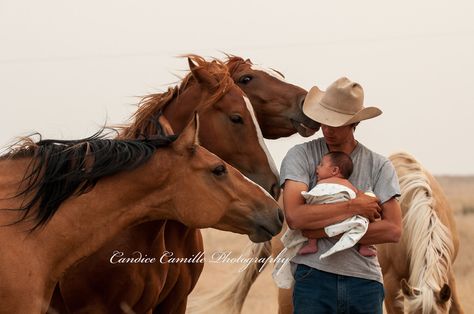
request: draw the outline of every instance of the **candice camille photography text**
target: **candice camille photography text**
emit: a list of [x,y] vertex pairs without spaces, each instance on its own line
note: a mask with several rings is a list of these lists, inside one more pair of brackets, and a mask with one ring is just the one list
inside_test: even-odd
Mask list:
[[213,263],[236,264],[243,264],[239,271],[243,271],[253,264],[261,265],[259,271],[263,270],[266,265],[270,263],[280,263],[287,264],[290,260],[287,258],[281,257],[286,249],[284,249],[278,256],[265,258],[242,256],[243,255],[233,256],[232,251],[217,251],[210,254],[200,252],[189,257],[177,257],[172,251],[164,251],[162,255],[157,257],[153,256],[149,256],[139,251],[136,251],[128,255],[121,251],[115,250],[109,260],[111,264],[150,264],[159,263],[163,264],[192,263]]

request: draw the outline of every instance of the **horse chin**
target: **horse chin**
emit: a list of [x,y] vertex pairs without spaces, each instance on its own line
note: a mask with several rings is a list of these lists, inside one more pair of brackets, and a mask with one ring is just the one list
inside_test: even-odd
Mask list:
[[268,230],[266,228],[260,227],[253,233],[248,235],[250,240],[255,243],[265,242],[271,240],[273,236],[273,234]]
[[307,121],[303,122],[300,122],[295,120],[291,120],[293,126],[300,135],[304,137],[308,137],[311,136],[318,131],[320,127],[319,123],[313,121],[309,119],[304,119]]

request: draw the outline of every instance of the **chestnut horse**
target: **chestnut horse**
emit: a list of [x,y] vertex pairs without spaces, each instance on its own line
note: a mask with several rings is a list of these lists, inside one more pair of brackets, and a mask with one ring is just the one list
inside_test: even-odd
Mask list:
[[275,139],[283,137],[287,137],[297,132],[304,137],[312,136],[320,127],[319,123],[315,122],[304,115],[302,111],[302,105],[307,93],[304,89],[286,82],[283,74],[275,70],[264,68],[254,64],[249,59],[245,59],[235,56],[228,56],[226,63],[231,76],[234,81],[246,94],[249,98],[256,113],[257,118],[264,137],[270,139]]
[[[161,110],[170,124],[168,130],[180,131],[195,109],[200,113],[202,123],[200,137],[201,144],[240,170],[251,179],[266,188],[274,197],[278,197],[279,191],[277,172],[267,151],[250,102],[230,77],[224,64],[218,61],[208,62],[197,56],[189,56],[190,74],[185,77],[179,87],[171,88],[166,93],[151,95],[144,98],[132,124],[125,128],[121,136],[125,138],[133,138],[155,132],[152,122]],[[131,255],[138,248],[152,256],[162,256],[164,248],[154,241],[163,222],[159,221],[138,226],[124,232],[98,252],[66,274],[60,285],[61,294],[68,308],[74,312],[95,308],[105,308],[114,312],[120,302],[125,302],[134,312],[143,313],[153,309],[165,312],[184,312],[188,295],[195,285],[203,267],[202,263],[177,264],[169,267],[166,284],[163,288],[145,278],[159,278],[163,270],[162,265],[111,265],[109,261],[111,252],[115,250],[124,251]],[[204,249],[200,231],[168,220],[165,229],[165,250],[184,257],[198,254]],[[117,282],[131,282],[129,288],[118,291]],[[118,281],[109,281],[114,277]]]
[[451,208],[440,186],[431,174],[427,171],[411,156],[405,153],[400,153],[389,156],[398,174],[401,190],[400,202],[403,214],[403,234],[399,243],[380,245],[378,255],[383,272],[386,295],[385,304],[388,313],[464,313],[458,298],[452,264],[455,260],[459,247],[459,240]]
[[[305,116],[302,111],[302,105],[307,92],[299,87],[286,82],[283,74],[275,70],[266,68],[253,64],[250,60],[235,56],[228,56],[226,64],[234,81],[248,96],[256,113],[257,119],[265,137],[271,139],[289,136],[297,132],[302,136],[307,137],[312,135],[321,127],[318,123]],[[253,283],[260,274],[259,270],[265,265],[262,263],[254,263],[221,290],[217,291],[212,295],[194,296],[188,311],[200,313],[206,313],[219,307],[228,308],[221,302],[242,305]],[[266,260],[272,253],[272,242],[252,244],[249,255],[260,261]]]
[[[81,141],[66,141],[48,140],[35,143],[30,139],[0,158],[0,244],[2,248],[0,275],[2,282],[0,286],[0,313],[45,313],[55,285],[65,271],[81,259],[89,255],[128,226],[156,219],[173,219],[194,228],[211,227],[247,234],[255,241],[266,241],[281,230],[281,211],[271,196],[228,164],[198,145],[197,138],[198,133],[197,120],[193,119],[177,140],[167,137],[156,137],[145,140],[110,140],[94,137]],[[166,278],[157,284],[165,285]]]

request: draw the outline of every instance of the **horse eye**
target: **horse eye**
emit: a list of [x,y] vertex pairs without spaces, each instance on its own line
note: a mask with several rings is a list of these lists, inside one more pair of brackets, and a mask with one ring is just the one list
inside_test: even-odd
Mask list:
[[253,78],[253,77],[249,75],[245,75],[239,78],[239,83],[246,84],[248,84]]
[[225,165],[220,165],[216,167],[212,170],[212,173],[217,176],[221,176],[227,173],[227,169],[226,169]]
[[234,114],[236,115],[232,115],[228,118],[230,119],[232,123],[239,124],[243,124],[244,122],[243,123],[243,118],[239,115],[238,115]]

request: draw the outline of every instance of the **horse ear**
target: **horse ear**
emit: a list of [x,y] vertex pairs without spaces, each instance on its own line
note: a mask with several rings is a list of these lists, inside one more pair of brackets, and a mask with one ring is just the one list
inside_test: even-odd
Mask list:
[[196,111],[191,120],[181,133],[178,138],[173,144],[177,152],[185,153],[189,153],[193,154],[199,144],[199,139],[198,141],[199,133],[199,117]]
[[444,284],[439,293],[439,302],[444,303],[448,301],[451,297],[451,291],[450,287],[446,284]]
[[196,65],[192,59],[188,57],[188,61],[189,67],[193,76],[196,80],[198,83],[203,84],[209,87],[214,87],[216,84],[216,80],[203,68]]
[[175,134],[173,129],[171,125],[164,115],[160,115],[158,119],[158,121],[160,124],[162,128],[163,132],[165,136],[169,136]]

